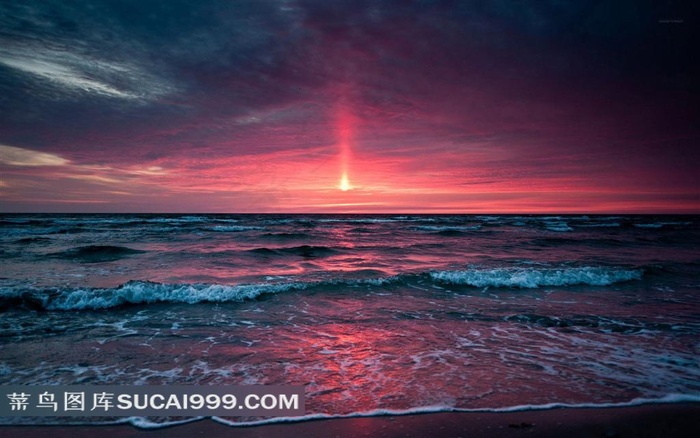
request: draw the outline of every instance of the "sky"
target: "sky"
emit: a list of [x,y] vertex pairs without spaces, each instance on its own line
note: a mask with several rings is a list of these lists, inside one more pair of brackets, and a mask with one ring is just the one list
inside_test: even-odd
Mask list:
[[700,213],[700,72],[698,10],[692,1],[350,1],[238,0],[216,1],[19,1],[0,1],[0,212],[443,213]]

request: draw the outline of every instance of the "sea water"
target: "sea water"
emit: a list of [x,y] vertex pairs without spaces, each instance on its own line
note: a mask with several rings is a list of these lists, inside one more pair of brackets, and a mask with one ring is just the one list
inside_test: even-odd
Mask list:
[[[560,406],[605,406],[657,401],[700,401],[700,218],[692,216],[258,215],[50,215],[4,214],[0,218],[0,384],[41,385],[305,385],[307,418],[453,410],[506,410]],[[59,423],[96,423],[116,421],[108,417],[77,419],[17,417],[4,422]],[[135,418],[126,420],[143,427],[160,427],[181,420],[176,418]],[[251,424],[264,418],[217,418],[228,424]]]

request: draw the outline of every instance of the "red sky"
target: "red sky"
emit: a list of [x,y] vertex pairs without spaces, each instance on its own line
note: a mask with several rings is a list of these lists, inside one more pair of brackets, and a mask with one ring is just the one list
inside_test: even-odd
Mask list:
[[698,86],[698,62],[689,53],[698,29],[690,24],[694,15],[672,2],[662,6],[636,2],[561,4],[557,2],[453,2],[415,3],[263,1],[257,2],[126,2],[97,2],[92,9],[64,3],[28,2],[0,5],[0,79],[0,212],[234,212],[617,213],[700,213]]

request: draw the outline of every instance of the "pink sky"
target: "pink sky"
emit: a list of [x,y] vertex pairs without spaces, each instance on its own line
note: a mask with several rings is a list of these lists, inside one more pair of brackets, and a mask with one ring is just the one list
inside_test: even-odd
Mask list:
[[[652,19],[663,12],[638,8],[639,23],[626,18],[615,28],[615,11],[586,9],[579,5],[512,5],[513,11],[495,4],[427,7],[312,2],[278,7],[278,3],[238,4],[230,11],[207,1],[192,11],[147,4],[142,12],[106,3],[87,11],[68,5],[46,17],[42,3],[4,12],[0,24],[10,30],[0,53],[0,85],[6,92],[0,103],[0,212],[218,212],[633,213],[700,213],[698,89],[691,79],[698,63],[682,54],[690,42],[688,26],[670,27]],[[61,28],[63,22],[74,22],[78,33]]]

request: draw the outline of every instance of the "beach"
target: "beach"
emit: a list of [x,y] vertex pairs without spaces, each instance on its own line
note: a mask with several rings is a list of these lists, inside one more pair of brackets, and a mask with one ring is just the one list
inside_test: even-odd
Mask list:
[[471,437],[476,438],[557,437],[578,438],[589,437],[612,438],[695,437],[700,431],[700,403],[687,404],[660,404],[614,408],[560,409],[498,413],[443,413],[397,416],[364,417],[322,420],[244,427],[230,427],[207,419],[161,429],[141,430],[129,425],[107,426],[54,426],[42,427],[26,426],[14,427],[10,426],[0,427],[0,433],[7,437],[46,438],[85,438],[97,435],[120,438],[177,438],[196,437],[219,438],[228,437],[251,438],[295,437],[322,438],[354,438],[373,437],[394,438],[429,437],[436,438]]

